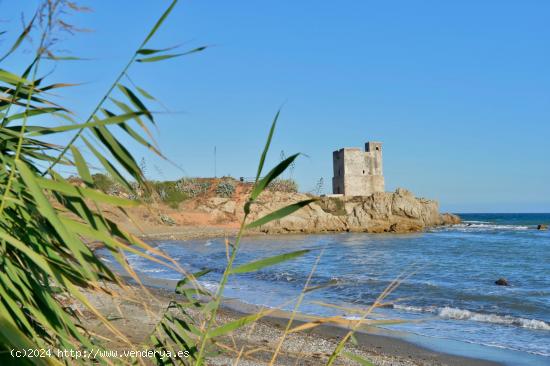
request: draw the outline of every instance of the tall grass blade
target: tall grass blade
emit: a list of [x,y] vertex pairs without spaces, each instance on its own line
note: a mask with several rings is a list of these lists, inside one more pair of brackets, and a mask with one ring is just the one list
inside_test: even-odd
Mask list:
[[276,124],[280,114],[280,109],[276,114],[273,120],[264,149],[261,155],[259,163],[255,181],[257,182],[261,174],[267,153],[269,150],[272,138],[275,130]]
[[82,155],[79,150],[75,146],[71,146],[71,150],[74,158],[74,162],[77,168],[79,175],[85,183],[90,187],[93,185],[93,179],[89,169]]
[[217,337],[222,336],[244,326],[251,323],[256,321],[262,317],[264,313],[260,312],[251,315],[245,316],[233,321],[227,323],[211,330],[207,333],[206,338],[209,339]]
[[4,56],[0,57],[0,62],[4,61],[5,59],[17,49],[25,38],[27,37],[31,30],[38,14],[36,12],[35,14],[31,20],[18,37],[15,42],[9,50]]
[[157,21],[149,33],[146,37],[143,43],[143,45],[147,44],[147,43],[154,35],[172,11],[176,4],[177,4],[178,0],[173,0],[171,4],[167,9]]
[[250,200],[254,201],[259,195],[268,185],[288,168],[300,154],[299,153],[291,156],[287,158],[275,166],[266,176],[256,183],[250,195]]
[[135,61],[139,62],[144,63],[161,61],[164,60],[183,56],[191,54],[202,51],[207,48],[204,46],[202,46],[186,52],[171,54],[161,55],[143,58],[140,58]]
[[363,366],[374,366],[374,364],[373,364],[367,360],[357,355],[350,352],[345,351],[341,353],[349,359],[358,363]]
[[230,274],[239,274],[261,270],[263,268],[281,263],[301,256],[311,251],[309,250],[301,250],[297,251],[262,259],[238,266],[230,270]]
[[281,219],[314,202],[318,199],[309,199],[302,201],[284,207],[271,213],[264,216],[263,217],[252,222],[247,225],[246,228],[249,229],[255,228],[266,224],[274,220]]

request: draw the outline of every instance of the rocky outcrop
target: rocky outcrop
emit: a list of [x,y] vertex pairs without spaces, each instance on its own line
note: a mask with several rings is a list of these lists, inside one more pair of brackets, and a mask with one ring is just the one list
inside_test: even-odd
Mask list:
[[[393,192],[378,192],[368,196],[344,197],[320,197],[318,201],[311,204],[282,219],[273,221],[261,227],[259,231],[271,234],[280,233],[304,233],[337,232],[347,231],[380,233],[385,232],[412,232],[421,231],[428,227],[459,223],[460,219],[457,215],[439,213],[439,204],[435,201],[416,197],[410,192],[401,188]],[[252,221],[285,206],[312,197],[305,194],[295,193],[291,194],[282,192],[264,192],[251,208],[250,220]],[[243,202],[237,202],[227,199],[211,198],[196,208],[217,215],[226,215],[230,212],[235,213],[235,219],[242,218],[242,208]]]
[[457,215],[449,213],[444,213],[440,215],[443,222],[442,224],[445,225],[453,225],[461,223],[461,218]]

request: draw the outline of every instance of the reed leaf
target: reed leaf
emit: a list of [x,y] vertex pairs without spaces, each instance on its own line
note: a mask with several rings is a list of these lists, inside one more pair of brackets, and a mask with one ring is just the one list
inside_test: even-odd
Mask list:
[[[147,44],[147,43],[154,35],[172,11],[176,4],[177,4],[178,0],[173,0],[169,7],[168,7],[155,24],[144,40],[143,45]],[[139,50],[135,52],[139,52]],[[139,48],[142,49],[142,47]]]
[[266,215],[250,223],[245,228],[249,229],[255,228],[266,224],[274,220],[282,219],[283,218],[310,204],[311,203],[317,201],[317,199],[308,199],[292,204],[286,206],[273,212]]
[[256,182],[258,181],[262,171],[265,160],[271,144],[271,142],[280,113],[280,109],[276,114],[271,125],[271,127],[269,131],[267,140],[262,153],[260,159],[255,180]]
[[270,171],[267,175],[256,183],[250,195],[249,201],[254,201],[264,190],[268,185],[288,168],[300,154],[295,154],[282,161],[278,164],[272,169]]
[[94,121],[77,124],[52,127],[44,127],[40,129],[37,129],[30,134],[30,136],[39,136],[56,133],[66,132],[74,130],[94,128],[95,127],[100,127],[112,124],[120,124],[128,120],[132,119],[145,113],[141,112],[132,112],[127,114],[118,115],[106,118],[102,120],[98,119]]
[[138,62],[144,63],[161,61],[164,60],[183,56],[195,53],[200,52],[206,49],[205,45],[185,52],[173,54],[160,55],[156,56],[142,58],[135,60]]
[[373,366],[375,365],[360,356],[357,355],[350,352],[345,351],[341,353],[347,358],[358,363],[363,366]]
[[38,14],[36,13],[27,25],[23,30],[7,53],[4,56],[0,57],[0,62],[1,62],[5,59],[17,49],[30,32],[36,19]]
[[170,47],[161,49],[155,49],[143,48],[137,51],[138,54],[143,55],[149,55],[163,52],[171,50],[177,48],[177,46],[172,46],[174,47]]
[[206,338],[209,339],[222,336],[234,331],[239,328],[256,321],[262,317],[264,313],[260,312],[259,313],[255,313],[251,315],[245,316],[235,320],[227,323],[211,330],[207,333]]
[[266,258],[244,264],[231,269],[230,274],[239,274],[261,270],[263,268],[281,263],[301,256],[311,251],[309,250],[301,250],[292,252]]

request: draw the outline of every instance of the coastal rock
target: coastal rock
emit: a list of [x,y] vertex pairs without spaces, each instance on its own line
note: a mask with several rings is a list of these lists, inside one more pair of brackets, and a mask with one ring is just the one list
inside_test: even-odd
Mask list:
[[[449,213],[444,213],[440,215],[444,225],[450,225],[459,224],[461,221],[460,217],[457,215]],[[469,227],[472,224],[468,224]]]
[[537,225],[537,230],[548,230],[548,225],[544,224],[541,224]]
[[499,279],[495,281],[495,284],[499,286],[509,286],[509,285],[508,281],[504,278],[499,278]]
[[[439,214],[439,204],[435,201],[416,197],[409,191],[399,187],[395,192],[377,192],[369,196],[353,196],[321,197],[316,201],[286,217],[271,222],[260,227],[259,231],[270,234],[285,233],[310,233],[333,232],[367,232],[376,233],[389,232],[396,233],[417,232],[433,226],[460,223],[460,218],[452,214]],[[249,218],[251,222],[292,203],[312,198],[312,196],[307,194],[272,191],[266,191],[257,199],[251,207]],[[236,220],[242,220],[244,200],[238,200],[216,197],[204,201],[197,208],[212,215],[223,217],[230,215]]]

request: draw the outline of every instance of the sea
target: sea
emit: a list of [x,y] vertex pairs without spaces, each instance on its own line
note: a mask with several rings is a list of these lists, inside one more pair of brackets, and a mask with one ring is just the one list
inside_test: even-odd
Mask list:
[[[379,327],[394,335],[436,350],[494,360],[513,365],[550,365],[550,231],[536,230],[537,224],[550,224],[550,214],[459,214],[463,220],[462,224],[435,228],[422,233],[398,234],[341,233],[337,234],[258,236],[244,238],[236,261],[236,265],[301,249],[310,249],[306,255],[256,272],[232,276],[224,295],[250,304],[292,310],[309,277],[308,290],[299,308],[299,312],[324,316],[339,315],[353,319],[359,317],[396,279],[398,285],[383,301],[385,306],[374,311],[368,318],[380,320],[398,320],[395,324],[383,324]],[[196,271],[208,268],[213,271],[200,279],[205,288],[215,291],[227,261],[226,248],[223,238],[184,241],[159,241],[153,243],[188,270]],[[135,255],[129,255],[128,260],[134,269],[145,277],[173,281],[181,279],[180,273]],[[510,286],[497,286],[494,281],[504,277]]]

